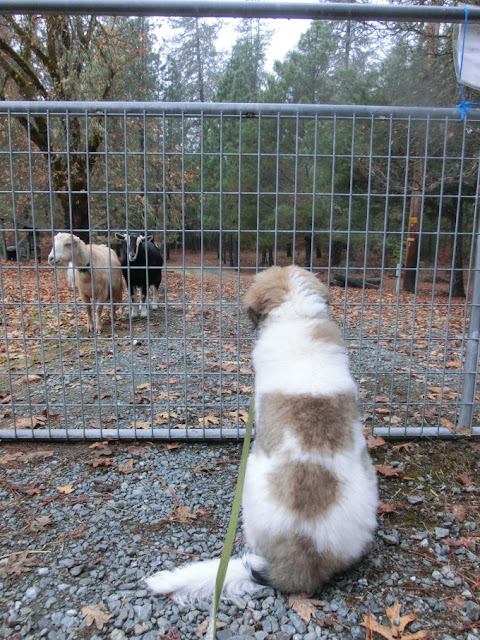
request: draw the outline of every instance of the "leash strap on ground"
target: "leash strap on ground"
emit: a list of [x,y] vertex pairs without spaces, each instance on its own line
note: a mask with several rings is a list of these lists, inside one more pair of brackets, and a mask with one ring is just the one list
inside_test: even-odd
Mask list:
[[232,550],[236,532],[241,503],[246,468],[254,419],[254,397],[252,397],[249,411],[244,440],[235,493],[232,505],[230,519],[217,573],[211,617],[207,634],[207,640],[214,640],[216,633],[216,625],[217,611]]

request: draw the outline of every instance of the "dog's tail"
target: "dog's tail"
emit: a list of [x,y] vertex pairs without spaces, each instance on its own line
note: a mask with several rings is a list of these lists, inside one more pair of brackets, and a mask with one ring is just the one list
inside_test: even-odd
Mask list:
[[[171,596],[174,601],[180,604],[190,603],[204,599],[212,599],[220,560],[216,559],[187,564],[172,571],[162,571],[146,579],[146,584],[153,593]],[[223,597],[239,597],[256,591],[269,582],[266,576],[266,562],[261,556],[249,554],[239,558],[232,558],[228,565],[222,593]]]

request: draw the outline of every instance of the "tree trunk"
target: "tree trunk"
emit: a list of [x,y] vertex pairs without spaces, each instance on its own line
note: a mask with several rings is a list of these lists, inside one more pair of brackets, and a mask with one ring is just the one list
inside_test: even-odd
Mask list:
[[304,264],[307,268],[311,266],[311,237],[310,235],[306,235],[305,237],[304,235],[305,253],[305,262]]
[[229,233],[229,243],[228,241],[229,248],[229,263],[230,267],[234,267],[234,251],[233,234]]
[[288,243],[286,246],[286,254],[287,258],[291,258],[292,256],[292,247],[291,243]]
[[199,94],[200,102],[205,102],[203,72],[202,59],[201,46],[199,32],[199,25],[198,18],[196,18],[196,22],[195,43],[196,47],[197,67],[198,76]]
[[273,266],[274,264],[273,253],[273,249],[271,246],[269,249],[269,266]]
[[463,202],[460,196],[460,202],[456,214],[458,217],[458,225],[457,223],[455,215],[450,217],[452,236],[452,255],[454,255],[453,264],[452,266],[453,270],[452,296],[465,298],[465,293],[463,273],[463,237],[462,233],[463,227]]
[[[410,206],[408,233],[405,260],[405,268],[403,280],[403,290],[412,293],[416,291],[416,284],[417,270],[419,255],[418,249],[419,235],[419,223],[421,212],[421,186],[423,182],[424,162],[420,160],[415,168],[412,182],[413,186],[412,196]],[[427,33],[425,57],[425,61],[423,73],[423,79],[426,79],[434,58],[438,51],[438,25],[430,22],[427,26]],[[421,157],[422,154],[420,146],[420,141],[418,143],[416,156]]]
[[[405,262],[405,267],[403,281],[403,290],[411,293],[415,292],[416,286],[418,255],[419,227],[419,221],[421,213],[421,195],[419,191],[411,196],[407,240]],[[417,171],[421,171],[417,167]]]
[[331,266],[339,266],[342,260],[342,254],[345,247],[344,243],[339,240],[332,240],[331,245]]
[[[88,151],[77,152],[84,144],[79,118],[70,118],[70,156],[69,165],[67,157],[60,155],[52,157],[51,166],[54,188],[63,210],[65,228],[70,229],[84,241],[88,243],[90,233],[88,187],[87,173],[91,170],[96,160],[95,154],[102,140],[100,135],[95,133],[88,141]],[[34,142],[43,152],[47,153],[49,148],[48,132],[42,120],[38,119],[35,135],[31,136]]]
[[78,190],[78,183],[72,184],[71,205],[70,210],[70,201],[68,192],[63,192],[58,194],[59,199],[64,213],[64,223],[65,229],[71,229],[73,233],[82,239],[86,243],[90,243],[89,217],[88,202],[88,197],[85,184],[85,190],[80,192],[74,192]]
[[348,69],[349,67],[350,60],[351,44],[351,21],[347,19],[346,26],[345,49],[345,68]]

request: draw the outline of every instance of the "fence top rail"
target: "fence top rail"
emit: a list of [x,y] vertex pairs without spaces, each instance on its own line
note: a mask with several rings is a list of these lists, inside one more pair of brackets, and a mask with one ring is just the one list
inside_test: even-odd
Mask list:
[[[385,119],[389,118],[440,119],[449,119],[453,121],[460,121],[461,115],[458,109],[446,107],[435,108],[431,107],[362,105],[258,103],[201,103],[179,102],[130,102],[86,101],[71,102],[67,101],[2,101],[0,105],[0,114],[23,115],[97,115],[101,116],[113,114],[130,116],[141,115],[177,115],[184,114],[193,116],[212,115],[238,115],[247,118],[261,115],[265,116],[344,117],[374,118]],[[480,109],[473,109],[465,116],[470,120],[480,121]]]
[[[168,16],[234,18],[282,18],[328,20],[396,21],[419,22],[436,22],[459,23],[465,20],[465,12],[463,6],[428,6],[381,4],[298,2],[275,2],[239,0],[138,0],[134,3],[129,0],[0,0],[0,14],[75,14],[144,16]],[[480,21],[480,7],[469,7],[469,21]]]

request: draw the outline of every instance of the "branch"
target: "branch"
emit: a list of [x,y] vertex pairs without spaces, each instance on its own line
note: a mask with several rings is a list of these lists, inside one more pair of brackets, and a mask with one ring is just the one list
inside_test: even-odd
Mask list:
[[[49,63],[49,58],[40,47],[38,44],[25,29],[23,29],[12,17],[8,16],[6,17],[7,23],[13,30],[17,35],[20,41],[25,43],[27,42],[41,63],[52,73],[51,67]],[[48,20],[47,23],[48,26]]]
[[37,96],[30,88],[30,84],[33,84],[44,98],[48,98],[48,92],[38,78],[32,69],[14,49],[6,42],[2,39],[0,39],[0,51],[3,51],[25,74],[28,78],[25,78],[8,63],[4,58],[0,59],[0,63],[3,67],[6,73],[16,82],[19,87],[23,87],[23,91],[28,95],[33,96],[34,100]]
[[58,71],[58,61],[56,47],[56,35],[54,27],[54,24],[52,20],[47,20],[47,50],[48,54],[47,59],[45,63],[50,72],[52,78],[59,88],[61,86],[61,82],[60,77]]

